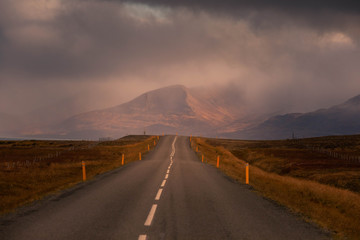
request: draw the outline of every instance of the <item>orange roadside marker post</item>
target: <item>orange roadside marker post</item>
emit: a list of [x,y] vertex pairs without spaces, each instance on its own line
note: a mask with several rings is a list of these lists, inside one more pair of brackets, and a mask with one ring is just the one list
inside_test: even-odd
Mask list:
[[204,155],[202,155],[202,162],[204,162]]
[[124,165],[124,154],[122,154],[122,165]]
[[148,143],[148,151],[150,151],[150,145]]
[[86,172],[85,163],[86,162],[82,161],[82,167],[83,177],[83,181],[86,181]]
[[154,139],[154,146],[156,146],[156,141]]
[[139,152],[139,160],[141,160],[141,152]]
[[198,152],[198,146],[196,146],[196,152]]
[[249,184],[249,165],[250,164],[246,163],[246,184]]
[[219,168],[219,164],[220,156],[218,154],[217,159],[217,163],[216,167]]

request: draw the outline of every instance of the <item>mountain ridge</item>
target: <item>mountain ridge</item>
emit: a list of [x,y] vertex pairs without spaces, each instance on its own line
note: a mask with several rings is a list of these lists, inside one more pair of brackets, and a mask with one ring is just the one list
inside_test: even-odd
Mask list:
[[237,117],[224,107],[205,100],[200,97],[196,96],[196,92],[181,85],[173,85],[144,93],[130,101],[113,107],[78,114],[64,121],[59,125],[49,130],[50,134],[57,134],[66,137],[74,137],[78,138],[82,136],[93,138],[99,135],[104,135],[114,137],[127,134],[142,134],[145,132],[151,134],[159,134],[163,132],[175,134],[176,132],[180,132],[184,134],[209,134],[223,125],[231,122]]
[[341,135],[360,134],[360,94],[342,103],[325,109],[318,109],[318,110],[306,113],[291,113],[275,116],[268,119],[262,123],[252,128],[238,131],[223,135],[226,137],[250,139],[258,140],[256,139],[285,139],[294,136],[302,138],[307,137],[314,137],[330,135]]
[[199,135],[214,137],[218,136],[227,138],[248,139],[283,139],[290,138],[294,135],[298,137],[312,137],[330,135],[343,135],[360,133],[360,95],[355,96],[340,104],[327,108],[305,113],[292,113],[282,114],[259,112],[255,112],[241,100],[241,95],[238,99],[228,95],[226,91],[222,92],[217,89],[210,91],[202,89],[189,89],[182,85],[173,85],[146,92],[127,102],[112,107],[80,113],[47,127],[31,128],[16,135],[17,136],[76,139],[96,139],[100,137],[108,137],[117,138],[129,134],[151,134],[158,135],[164,133],[168,134]]

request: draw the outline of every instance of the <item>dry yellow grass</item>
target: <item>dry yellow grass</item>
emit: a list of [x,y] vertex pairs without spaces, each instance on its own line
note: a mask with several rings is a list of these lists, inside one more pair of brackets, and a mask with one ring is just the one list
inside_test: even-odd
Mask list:
[[[12,211],[18,207],[31,202],[42,198],[47,195],[72,186],[82,181],[82,174],[81,161],[86,161],[86,174],[88,180],[97,175],[121,166],[122,154],[125,154],[125,164],[139,159],[139,151],[144,155],[148,152],[148,144],[153,150],[156,137],[142,136],[133,136],[113,141],[105,142],[101,142],[95,146],[93,142],[77,141],[29,141],[3,142],[0,146],[0,213],[3,214]],[[48,156],[57,152],[62,152],[58,156],[52,157],[29,163],[33,156]],[[75,148],[69,152],[69,146]],[[88,148],[89,145],[94,147]]]
[[[250,185],[257,191],[264,196],[277,202],[287,207],[293,211],[318,224],[322,227],[333,232],[335,238],[342,239],[360,239],[360,195],[351,191],[337,188],[312,181],[286,176],[281,176],[275,173],[270,173],[254,166],[250,166]],[[201,161],[201,155],[204,154],[204,161],[212,165],[216,166],[216,156],[220,155],[220,170],[232,178],[243,183],[245,182],[245,161],[236,157],[222,146],[215,146],[211,145],[201,138],[193,138],[192,145],[193,149],[199,148],[199,158]]]
[[236,157],[245,161],[267,172],[275,173],[280,175],[311,180],[321,183],[339,188],[350,190],[354,192],[360,193],[360,135],[354,135],[352,136],[339,136],[304,139],[265,141],[250,141],[223,139],[207,139],[206,141],[213,146],[222,146]]

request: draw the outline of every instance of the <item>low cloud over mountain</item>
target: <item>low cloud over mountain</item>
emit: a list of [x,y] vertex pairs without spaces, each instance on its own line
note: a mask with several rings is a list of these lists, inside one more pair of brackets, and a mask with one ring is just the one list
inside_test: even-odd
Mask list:
[[329,135],[355,134],[360,133],[360,95],[351,99],[340,105],[307,113],[294,113],[277,115],[273,112],[256,111],[249,108],[240,96],[231,96],[231,91],[218,89],[194,88],[190,89],[180,85],[171,86],[147,92],[128,102],[109,108],[81,113],[48,127],[41,126],[25,128],[17,132],[18,135],[33,137],[96,139],[100,137],[110,137],[117,138],[127,134],[164,134],[200,135],[214,137],[218,136],[223,137],[246,139],[281,139],[294,137],[309,137]]
[[226,98],[220,99],[204,93],[198,89],[189,89],[180,85],[174,85],[145,93],[134,99],[126,103],[110,108],[88,112],[76,115],[62,122],[62,123],[49,128],[40,134],[36,133],[37,136],[50,137],[77,138],[96,138],[102,136],[119,137],[126,134],[158,134],[164,133],[171,134],[179,133],[180,134],[216,135],[224,126],[230,124],[241,115],[241,111],[233,109],[234,105],[229,105]]
[[313,112],[305,113],[294,113],[274,116],[257,126],[249,129],[239,131],[225,135],[225,136],[230,137],[246,139],[284,139],[294,137],[292,136],[301,138],[306,137],[311,137],[331,135],[341,135],[360,134],[360,94],[359,96],[354,97],[342,104],[326,109],[321,109]]

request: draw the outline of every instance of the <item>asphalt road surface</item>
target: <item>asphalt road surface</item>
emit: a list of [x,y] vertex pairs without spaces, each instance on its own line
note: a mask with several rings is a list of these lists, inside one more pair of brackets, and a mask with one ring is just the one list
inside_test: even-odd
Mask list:
[[215,168],[199,161],[189,145],[189,138],[185,137],[165,136],[160,141],[155,150],[150,153],[141,161],[134,162],[114,171],[102,175],[93,180],[81,184],[56,196],[29,207],[12,216],[3,217],[0,221],[0,239],[5,240],[49,240],[64,239],[68,240],[91,239],[172,239],[247,239],[251,240],[262,239],[307,239],[329,239],[329,235],[288,212],[285,208],[281,207],[251,191],[247,186],[232,181]]

